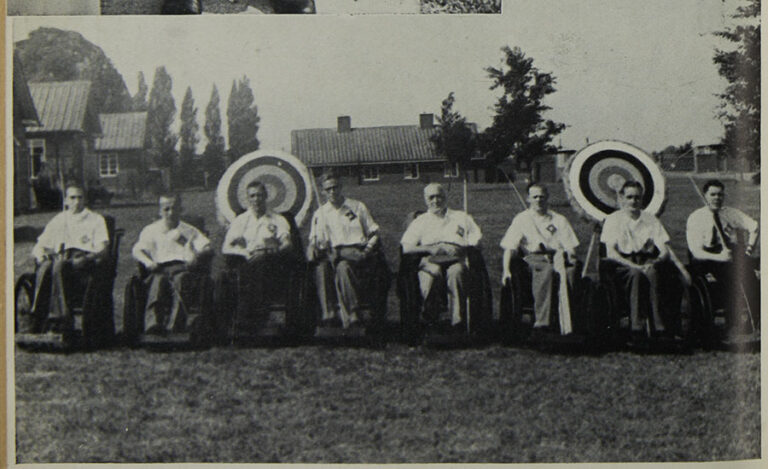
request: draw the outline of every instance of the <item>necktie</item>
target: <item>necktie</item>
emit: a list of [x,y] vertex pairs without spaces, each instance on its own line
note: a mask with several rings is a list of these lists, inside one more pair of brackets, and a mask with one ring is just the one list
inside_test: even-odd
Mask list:
[[729,242],[729,238],[725,235],[724,231],[718,211],[714,211],[713,215],[715,226],[719,235],[722,240],[724,245],[730,249],[734,246]]

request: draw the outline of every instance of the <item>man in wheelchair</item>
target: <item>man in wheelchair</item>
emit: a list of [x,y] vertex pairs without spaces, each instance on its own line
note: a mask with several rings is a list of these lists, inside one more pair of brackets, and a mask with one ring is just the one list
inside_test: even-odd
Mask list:
[[101,272],[107,253],[109,238],[106,224],[103,217],[85,207],[84,190],[80,185],[68,185],[65,191],[65,210],[57,215],[47,224],[32,251],[36,264],[34,297],[30,316],[21,317],[18,332],[65,332],[71,330],[73,318],[70,311],[71,306],[83,300],[88,288],[95,288],[99,280],[105,277]]
[[[529,209],[516,215],[500,243],[504,251],[502,281],[503,286],[513,278],[510,268],[513,256],[521,254],[527,268],[525,274],[531,278],[535,317],[532,334],[534,338],[554,330],[563,335],[573,333],[573,327],[570,307],[577,274],[575,249],[580,243],[567,218],[548,209],[548,191],[543,185],[533,183],[527,188]],[[552,310],[556,303],[558,308],[559,328],[552,324]],[[563,291],[563,285],[568,285]]]
[[[293,248],[289,223],[283,216],[272,211],[267,207],[268,195],[265,185],[258,181],[253,181],[246,186],[249,208],[235,218],[226,233],[221,252],[228,257],[228,275],[233,274],[236,284],[237,305],[234,312],[233,327],[237,321],[253,317],[253,312],[263,312],[268,305],[267,299],[276,292],[285,292],[289,286],[290,276],[296,264],[293,254]],[[266,321],[267,317],[260,314],[261,319]]]
[[[725,190],[724,184],[718,180],[711,180],[704,183],[703,190],[706,205],[692,212],[688,218],[686,228],[686,235],[688,247],[691,256],[690,269],[694,275],[705,279],[710,288],[714,288],[710,296],[724,299],[723,303],[730,312],[735,313],[737,304],[744,304],[751,313],[754,328],[759,328],[760,310],[759,269],[759,259],[754,256],[759,235],[759,223],[740,210],[730,207],[724,206]],[[739,242],[740,234],[747,232],[746,242]]]
[[618,292],[625,305],[628,299],[630,318],[630,330],[632,341],[642,342],[649,337],[671,337],[675,334],[673,312],[668,310],[676,308],[675,302],[665,301],[673,285],[678,284],[674,276],[675,265],[670,260],[669,235],[657,217],[642,210],[643,188],[641,184],[635,181],[626,181],[619,192],[619,209],[606,217],[602,228],[601,241],[606,247],[606,257],[601,266],[601,278],[613,286]]
[[458,332],[465,330],[463,322],[466,317],[467,290],[469,277],[468,248],[477,246],[482,236],[481,230],[469,214],[448,208],[445,189],[441,184],[431,183],[424,188],[424,197],[428,210],[414,219],[407,228],[401,239],[403,254],[417,254],[422,256],[419,262],[417,274],[421,296],[423,300],[421,313],[428,322],[437,322],[438,317],[431,317],[435,312],[431,306],[435,302],[434,293],[438,285],[445,284],[447,292],[451,326]]
[[315,280],[322,313],[320,327],[341,327],[345,329],[357,326],[364,319],[360,317],[363,303],[369,302],[373,310],[372,322],[381,325],[386,313],[386,299],[390,281],[390,272],[382,253],[379,238],[379,226],[375,221],[364,203],[343,196],[341,183],[336,175],[330,173],[323,176],[322,189],[328,200],[313,215],[306,257],[315,264]]
[[182,203],[180,194],[163,194],[158,199],[160,219],[147,226],[141,231],[137,243],[133,246],[132,255],[147,270],[143,282],[147,290],[146,301],[144,308],[144,332],[148,334],[165,335],[171,332],[186,332],[190,313],[186,307],[194,293],[194,289],[198,288],[196,267],[213,254],[209,239],[197,228],[181,220]]

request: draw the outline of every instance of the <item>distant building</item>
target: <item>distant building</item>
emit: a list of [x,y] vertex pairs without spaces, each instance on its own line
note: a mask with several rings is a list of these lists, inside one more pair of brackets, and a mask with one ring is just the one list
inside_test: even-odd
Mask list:
[[496,168],[507,176],[498,178],[500,182],[512,181],[516,180],[516,175],[522,174],[532,182],[561,182],[563,177],[568,158],[574,154],[575,150],[558,150],[558,152],[535,156],[529,165],[522,162],[518,163],[514,157],[510,157],[498,164]]
[[86,169],[86,160],[93,155],[94,140],[102,131],[91,98],[91,83],[87,81],[29,83],[29,90],[39,117],[39,125],[27,127],[26,135],[30,156],[30,175],[38,204],[44,207],[55,208],[58,202],[54,199],[60,196],[57,186],[59,179],[63,178],[65,183],[69,181],[76,181],[87,184]]
[[133,198],[142,193],[144,188],[148,187],[149,170],[150,166],[147,150],[148,146],[146,136],[147,112],[131,112],[127,113],[100,114],[99,119],[103,134],[95,140],[94,150],[96,155],[90,159],[86,169],[87,176],[89,181],[96,181],[101,186],[114,194]]
[[[338,116],[336,128],[293,130],[291,134],[291,150],[317,177],[325,170],[333,168],[347,183],[363,184],[405,182],[436,182],[453,180],[459,177],[458,167],[447,163],[444,157],[437,155],[430,139],[436,132],[433,114],[420,114],[419,125],[406,125],[358,128],[352,128],[350,116]],[[476,159],[470,174],[475,181],[484,179],[483,159]]]
[[31,126],[39,126],[40,123],[20,61],[14,53],[13,62],[13,125],[14,185],[13,189],[14,205],[14,214],[33,208],[34,197],[32,193],[31,176],[32,169],[28,144],[25,133],[27,128]]

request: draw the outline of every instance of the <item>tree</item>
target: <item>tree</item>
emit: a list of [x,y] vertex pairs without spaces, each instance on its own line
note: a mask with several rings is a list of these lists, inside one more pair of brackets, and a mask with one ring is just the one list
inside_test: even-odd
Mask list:
[[228,121],[228,137],[230,158],[234,160],[247,153],[257,150],[259,146],[257,135],[260,119],[258,115],[257,107],[254,103],[254,98],[248,78],[244,76],[239,82],[233,82],[232,90],[229,97],[227,113]]
[[143,72],[140,71],[138,74],[138,89],[136,94],[132,98],[132,107],[133,111],[138,112],[147,111],[148,107],[147,99],[148,89]]
[[224,167],[225,142],[221,132],[220,98],[217,88],[214,83],[208,105],[206,105],[204,131],[207,141],[203,156],[203,170],[208,172],[209,178],[217,179],[223,171]]
[[494,107],[496,113],[491,126],[484,131],[481,143],[483,151],[491,164],[496,164],[510,156],[514,157],[518,165],[524,163],[529,167],[532,160],[536,156],[553,152],[557,149],[550,143],[554,137],[564,130],[566,125],[543,119],[542,114],[551,108],[541,103],[546,96],[557,91],[554,87],[555,79],[551,73],[543,73],[533,66],[533,59],[526,56],[518,47],[512,48],[506,46],[501,49],[504,54],[504,65],[498,68],[488,66],[485,70],[494,82],[490,89],[500,88],[503,92]]
[[760,160],[760,121],[761,87],[760,74],[761,70],[760,59],[760,0],[748,0],[747,4],[737,8],[732,17],[738,21],[739,25],[714,33],[735,45],[735,49],[727,50],[716,49],[713,61],[717,65],[719,74],[728,81],[728,86],[719,96],[722,100],[718,116],[724,124],[725,132],[722,142],[729,156],[759,164]]
[[198,131],[199,133],[199,126],[197,122],[197,109],[194,104],[191,87],[188,87],[183,98],[180,115],[181,122],[180,133],[179,168],[179,179],[186,183],[190,183],[194,174],[193,161],[196,154],[197,143],[199,142]]
[[467,211],[467,189],[469,164],[477,149],[477,139],[473,129],[459,113],[452,109],[455,101],[454,93],[450,92],[447,98],[442,101],[441,114],[438,120],[437,132],[431,138],[437,154],[445,157],[451,166],[458,164],[464,178],[464,210]]
[[172,186],[174,168],[175,148],[178,138],[171,130],[171,126],[174,120],[176,109],[174,99],[172,95],[172,80],[165,67],[161,66],[156,69],[150,94],[147,119],[147,132],[149,143],[149,151],[158,167],[167,169],[168,178],[165,182],[168,186]]

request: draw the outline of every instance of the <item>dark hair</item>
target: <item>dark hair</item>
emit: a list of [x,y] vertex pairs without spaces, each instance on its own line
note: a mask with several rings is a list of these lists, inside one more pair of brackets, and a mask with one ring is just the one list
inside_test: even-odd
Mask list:
[[627,180],[622,186],[619,192],[621,195],[625,195],[626,190],[630,188],[635,188],[639,190],[642,194],[644,192],[644,188],[643,187],[639,182],[632,180]]
[[707,193],[708,189],[711,187],[715,187],[719,188],[724,191],[725,189],[724,184],[719,180],[715,179],[711,179],[711,180],[706,181],[703,187],[703,193]]
[[65,185],[64,194],[66,198],[66,193],[71,189],[77,189],[84,193],[85,195],[85,190],[82,184],[81,184],[77,182],[69,182]]
[[530,195],[530,190],[535,187],[537,187],[541,189],[547,196],[549,196],[549,192],[547,188],[542,184],[538,182],[533,182],[529,184],[528,185],[526,190],[528,195],[529,193]]
[[176,204],[181,204],[182,201],[181,194],[173,192],[163,192],[158,195],[158,204],[161,199],[172,199],[174,200]]
[[267,193],[267,189],[264,183],[258,180],[252,180],[246,187],[246,193],[249,189],[253,188],[257,189],[259,188],[263,188]]
[[336,171],[332,169],[328,169],[330,170],[325,171],[321,177],[320,180],[321,185],[325,183],[327,181],[332,179],[338,181],[339,177]]

